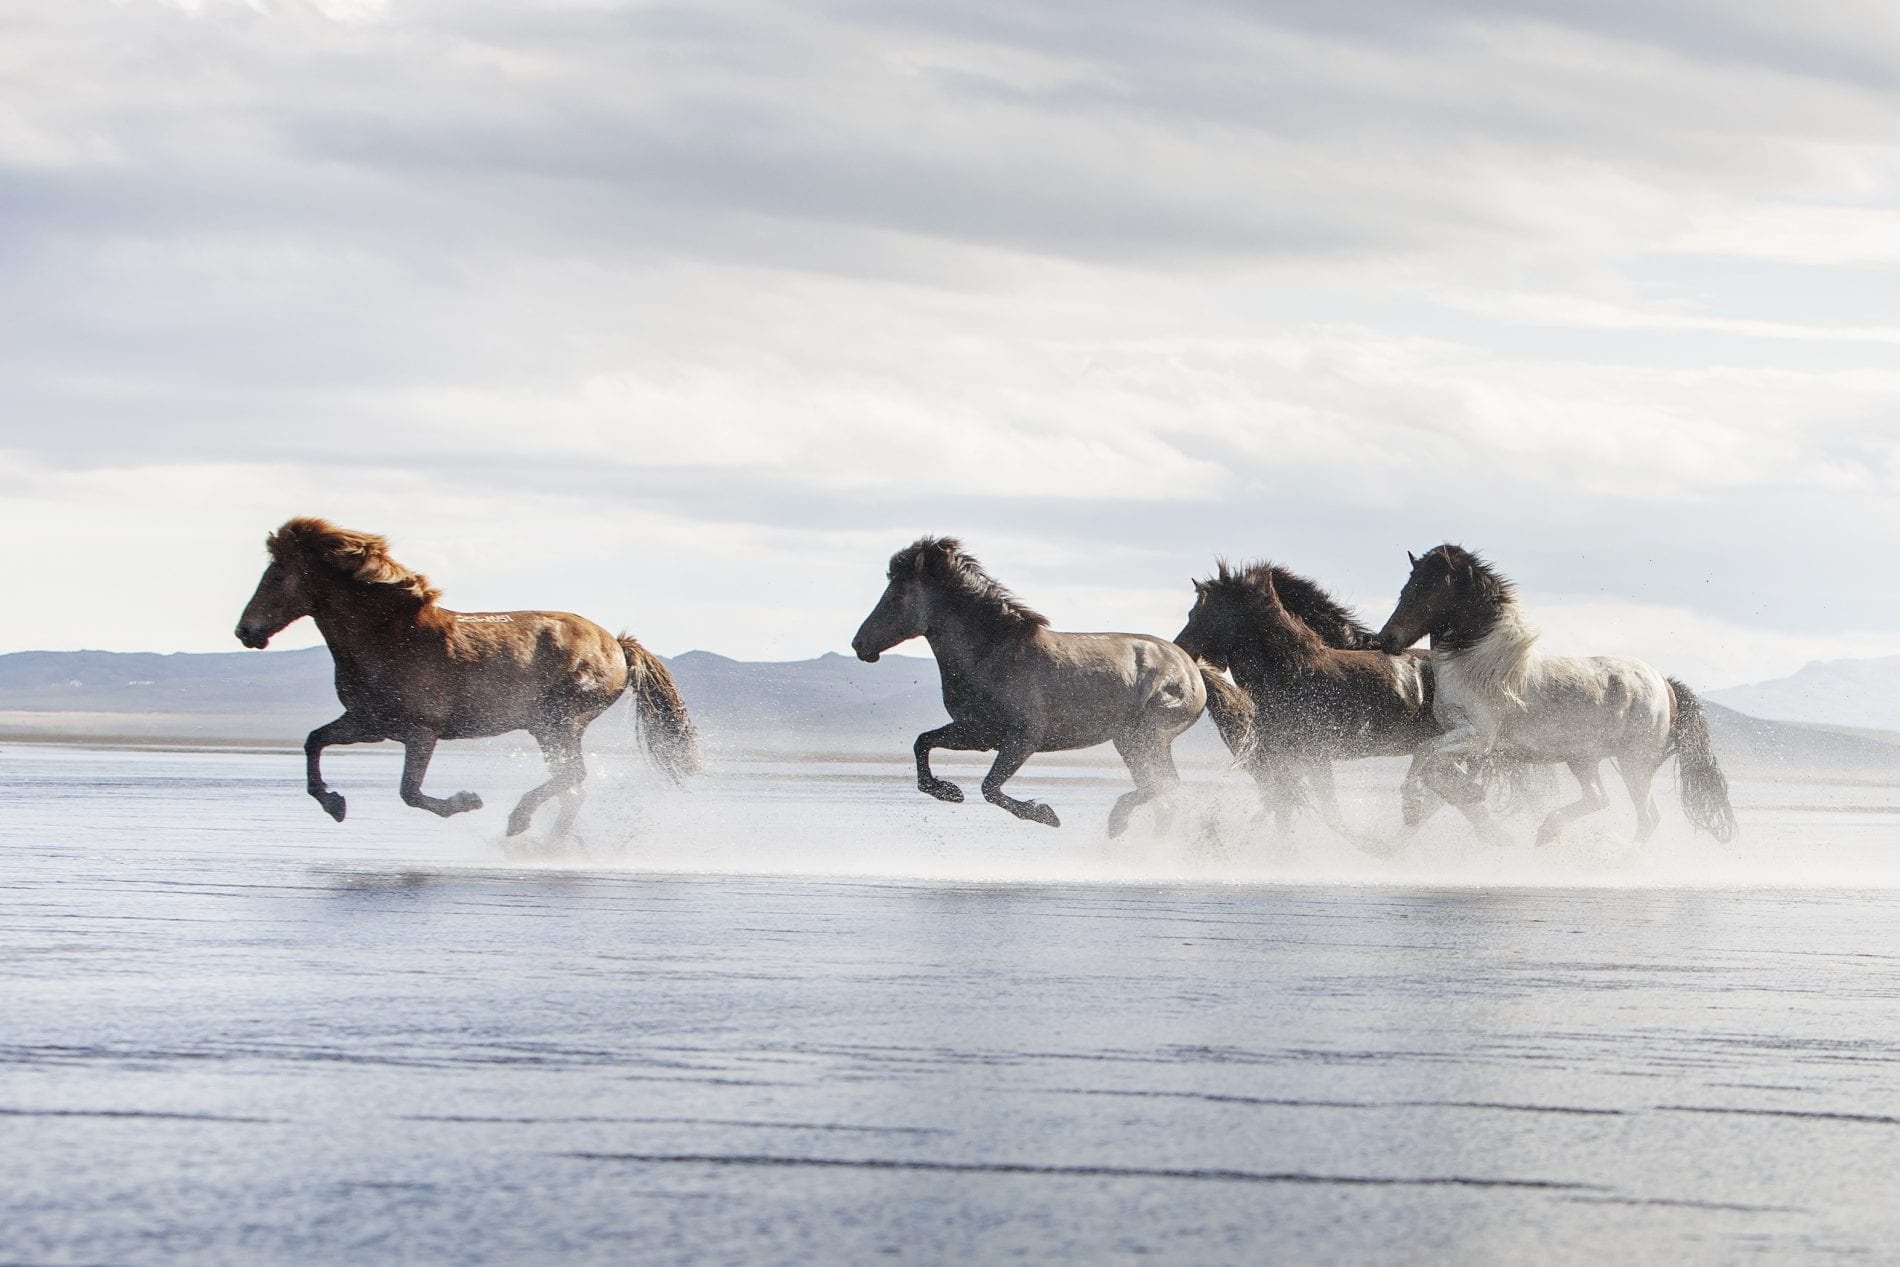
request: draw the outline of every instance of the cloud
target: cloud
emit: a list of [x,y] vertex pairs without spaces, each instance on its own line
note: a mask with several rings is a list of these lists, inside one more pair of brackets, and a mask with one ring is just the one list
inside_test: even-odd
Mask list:
[[[1844,17],[1759,5],[1340,5],[700,4],[79,1],[12,15],[0,57],[0,531],[63,546],[32,565],[10,645],[223,646],[231,591],[249,591],[259,535],[291,513],[317,512],[396,535],[402,554],[472,606],[524,602],[638,616],[657,647],[792,657],[841,645],[891,551],[924,530],[961,532],[1023,594],[1074,624],[1178,628],[1177,592],[1217,554],[1276,556],[1378,607],[1402,551],[1450,538],[1485,547],[1538,593],[1587,596],[1634,629],[1664,629],[1648,612],[1685,613],[1718,676],[1784,658],[1793,644],[1878,646],[1900,603],[1873,585],[1900,536],[1894,328],[1868,296],[1867,271],[1892,265],[1900,45],[1876,10]],[[113,587],[74,579],[130,574],[140,619],[127,623]]]

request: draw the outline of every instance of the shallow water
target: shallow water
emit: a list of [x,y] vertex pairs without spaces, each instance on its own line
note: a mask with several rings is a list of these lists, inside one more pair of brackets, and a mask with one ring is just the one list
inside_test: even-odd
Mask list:
[[[1099,828],[1120,784],[1094,770],[1031,768],[1019,793],[1051,799],[1069,825],[1053,833],[986,806],[932,803],[892,764],[724,762],[686,793],[657,788],[649,771],[599,757],[579,846],[502,845],[506,802],[539,776],[527,759],[443,749],[430,788],[482,790],[487,810],[446,822],[399,805],[389,753],[336,753],[330,778],[352,798],[349,823],[331,824],[302,793],[298,756],[8,747],[0,760],[0,1261],[40,1263],[1134,1260],[1194,1262],[1884,1260],[1900,1230],[1889,1166],[1900,1137],[1900,791],[1845,785],[1739,785],[1745,837],[1728,849],[1689,837],[1666,794],[1664,838],[1632,850],[1622,807],[1560,847],[1498,851],[1470,843],[1447,812],[1396,860],[1372,859],[1303,824],[1290,852],[1253,830],[1238,776],[1195,775],[1178,835],[1109,843]],[[1386,770],[1355,771],[1350,812],[1369,827],[1396,815]],[[972,789],[977,765],[943,763]]]

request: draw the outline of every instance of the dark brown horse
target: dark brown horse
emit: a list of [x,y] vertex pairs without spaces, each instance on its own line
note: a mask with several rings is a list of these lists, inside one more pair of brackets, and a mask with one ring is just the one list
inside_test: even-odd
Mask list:
[[[1428,657],[1420,651],[1391,656],[1369,648],[1375,636],[1312,582],[1267,563],[1235,570],[1222,561],[1214,577],[1195,581],[1196,601],[1176,642],[1196,658],[1228,670],[1252,698],[1255,708],[1254,741],[1262,751],[1257,763],[1303,774],[1328,825],[1345,834],[1332,775],[1332,760],[1410,754],[1441,731],[1431,713],[1432,683]],[[1282,593],[1295,597],[1303,612],[1291,611]],[[1408,821],[1422,812],[1408,802]],[[1407,781],[1408,796],[1417,796],[1417,784]],[[1315,622],[1329,631],[1330,639],[1314,629]],[[1285,801],[1277,809],[1285,826]]]
[[960,802],[964,795],[958,785],[934,776],[928,757],[933,749],[998,752],[981,785],[985,799],[1026,820],[1059,827],[1058,815],[1046,804],[1009,797],[1001,788],[1033,754],[1113,743],[1135,779],[1136,789],[1119,797],[1109,816],[1109,835],[1120,834],[1137,805],[1156,799],[1158,826],[1168,819],[1168,802],[1179,782],[1171,751],[1171,742],[1200,716],[1208,698],[1201,668],[1177,646],[1157,637],[1120,633],[1065,633],[1048,630],[1046,620],[991,578],[955,539],[925,537],[891,557],[884,593],[851,642],[855,653],[867,662],[912,637],[925,636],[938,662],[949,724],[918,736],[913,744],[919,789],[940,800]]
[[521,834],[544,801],[564,796],[556,833],[565,835],[579,809],[585,772],[581,743],[587,725],[632,686],[642,743],[662,770],[676,780],[699,769],[696,732],[665,665],[628,635],[616,636],[571,613],[531,611],[460,613],[441,607],[427,579],[390,559],[383,537],[338,528],[319,518],[293,518],[266,539],[270,561],[234,632],[244,646],[263,649],[277,632],[304,615],[312,616],[332,653],[342,717],[311,732],[305,743],[308,793],[339,823],[345,818],[346,798],[327,788],[320,773],[320,753],[325,746],[395,740],[406,747],[400,794],[406,804],[446,816],[481,808],[481,797],[465,790],[443,799],[424,794],[421,786],[436,742],[526,730],[539,743],[552,777],[523,796],[509,817],[508,834]]

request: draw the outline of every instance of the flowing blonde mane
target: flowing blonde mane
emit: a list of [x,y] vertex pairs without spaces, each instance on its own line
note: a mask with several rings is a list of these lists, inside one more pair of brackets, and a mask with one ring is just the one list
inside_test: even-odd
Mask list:
[[425,577],[390,558],[385,537],[341,528],[319,517],[293,517],[267,539],[267,548],[273,560],[291,567],[300,562],[308,567],[320,567],[344,579],[365,585],[390,586],[421,604],[431,603],[441,595]]

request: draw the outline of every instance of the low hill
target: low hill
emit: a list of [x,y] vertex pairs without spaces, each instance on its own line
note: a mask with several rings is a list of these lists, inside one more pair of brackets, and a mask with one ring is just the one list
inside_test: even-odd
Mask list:
[[[296,744],[311,728],[337,715],[329,653],[322,647],[307,650],[192,654],[33,652],[0,655],[0,739],[74,739],[113,742]],[[794,662],[746,662],[695,650],[667,661],[709,745],[716,749],[907,755],[914,734],[945,723],[935,663],[927,658],[887,655],[872,665],[836,653]],[[1760,772],[1849,772],[1879,778],[1900,778],[1900,734],[1763,719],[1711,701],[1708,711],[1717,751],[1736,770]],[[1216,762],[1227,758],[1211,725],[1202,722],[1176,749],[1183,761]],[[623,743],[628,731],[609,722],[592,740],[597,747]]]
[[1900,731],[1900,656],[1812,662],[1787,677],[1706,693],[1711,700],[1759,717],[1838,726]]

